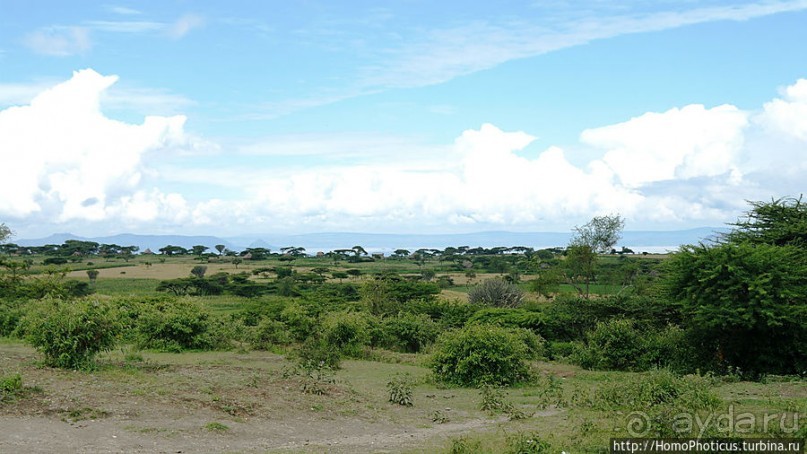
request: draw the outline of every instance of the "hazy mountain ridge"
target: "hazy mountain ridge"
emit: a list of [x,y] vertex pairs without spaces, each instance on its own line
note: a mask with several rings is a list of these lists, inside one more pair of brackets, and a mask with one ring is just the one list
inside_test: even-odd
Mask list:
[[[212,250],[216,244],[223,244],[230,250],[242,250],[248,247],[264,247],[274,250],[287,246],[305,247],[309,254],[360,245],[371,252],[390,252],[399,248],[413,250],[421,248],[437,248],[467,246],[472,247],[523,246],[536,248],[559,247],[567,245],[573,232],[522,232],[490,231],[484,232],[453,234],[387,234],[332,232],[292,235],[262,234],[231,237],[171,235],[154,235],[122,234],[99,237],[82,237],[68,233],[61,233],[38,239],[21,239],[15,242],[22,246],[39,246],[47,244],[61,244],[68,240],[94,241],[102,244],[137,245],[141,252],[150,249],[155,252],[167,244],[189,248],[195,245],[206,245]],[[680,245],[706,241],[725,229],[704,227],[692,229],[669,231],[625,231],[617,247],[625,245],[639,252],[644,248],[656,250],[675,249]]]

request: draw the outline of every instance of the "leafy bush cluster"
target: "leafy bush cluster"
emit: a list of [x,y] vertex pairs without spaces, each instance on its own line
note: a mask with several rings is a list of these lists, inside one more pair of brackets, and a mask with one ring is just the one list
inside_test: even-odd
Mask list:
[[524,297],[524,292],[516,285],[501,279],[490,279],[484,281],[471,289],[468,295],[468,299],[471,304],[500,307],[517,307],[522,304]]
[[21,321],[20,331],[31,344],[44,355],[44,363],[50,366],[63,368],[87,370],[95,368],[95,356],[100,352],[110,350],[114,345],[122,327],[118,312],[113,305],[105,301],[88,299],[72,301],[57,299],[47,299],[28,305],[26,314]]
[[531,352],[528,342],[534,346],[543,342],[534,334],[525,330],[504,328],[493,325],[469,325],[461,330],[444,333],[439,339],[432,360],[432,368],[439,381],[462,386],[479,386],[483,384],[510,385],[526,381],[530,378],[530,368],[527,360],[535,357],[535,353]]

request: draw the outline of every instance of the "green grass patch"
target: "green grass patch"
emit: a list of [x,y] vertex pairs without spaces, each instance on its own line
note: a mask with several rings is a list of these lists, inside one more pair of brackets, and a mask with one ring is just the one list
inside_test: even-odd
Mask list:
[[98,278],[95,284],[96,293],[106,295],[114,296],[129,295],[148,296],[157,295],[156,287],[160,281],[157,279],[139,279],[117,278]]

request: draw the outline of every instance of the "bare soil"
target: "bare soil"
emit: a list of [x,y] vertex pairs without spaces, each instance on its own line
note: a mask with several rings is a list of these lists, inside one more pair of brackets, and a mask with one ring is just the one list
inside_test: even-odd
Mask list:
[[[385,382],[392,374],[404,371],[422,375],[422,367],[351,361],[331,379],[315,380],[291,372],[290,363],[278,355],[263,352],[151,354],[141,361],[124,361],[121,351],[102,360],[96,372],[67,371],[37,366],[38,354],[22,344],[0,344],[0,376],[20,372],[26,390],[20,397],[0,403],[0,453],[55,453],[60,452],[110,453],[283,452],[367,452],[434,451],[449,438],[473,431],[494,430],[504,419],[490,417],[474,408],[476,403],[460,395],[466,390],[442,390],[427,386],[415,389],[415,407],[402,407],[386,402]],[[450,418],[446,423],[434,422],[432,415],[437,411]],[[382,370],[372,377],[364,373],[369,364]],[[302,392],[305,385],[323,394]]]

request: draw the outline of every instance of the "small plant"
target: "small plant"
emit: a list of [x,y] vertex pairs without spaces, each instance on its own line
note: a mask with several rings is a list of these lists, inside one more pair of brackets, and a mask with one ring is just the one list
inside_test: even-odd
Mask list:
[[490,279],[484,281],[469,291],[468,298],[469,303],[483,305],[501,307],[517,307],[522,304],[524,296],[524,292],[516,285],[501,279]]
[[23,392],[22,378],[20,374],[18,373],[12,375],[0,377],[0,403],[12,400]]
[[508,453],[513,454],[530,454],[550,452],[550,446],[547,442],[543,441],[537,433],[526,433],[520,432],[515,435],[508,438]]
[[450,454],[474,454],[479,452],[481,448],[481,442],[478,440],[471,440],[466,437],[460,437],[451,440],[451,445],[449,449]]
[[86,272],[90,281],[94,283],[99,275],[99,271],[96,269],[90,269],[86,271]]
[[499,388],[488,384],[484,384],[480,387],[481,401],[480,408],[482,411],[486,411],[492,414],[498,413],[506,410],[511,405],[506,402],[504,392]]
[[195,265],[191,270],[191,274],[195,277],[200,279],[204,277],[206,273],[207,270],[207,266],[201,265]]
[[431,418],[433,423],[434,422],[440,424],[444,424],[451,421],[450,420],[449,418],[443,411],[439,410],[435,410],[432,414]]
[[204,426],[205,429],[212,432],[222,433],[226,432],[230,430],[230,427],[224,424],[217,422],[210,422]]
[[413,397],[412,380],[408,373],[403,375],[396,375],[386,384],[389,391],[389,402],[403,406],[413,406]]
[[62,419],[64,422],[76,422],[86,420],[96,420],[110,416],[110,412],[94,408],[86,407],[78,408],[66,411]]

